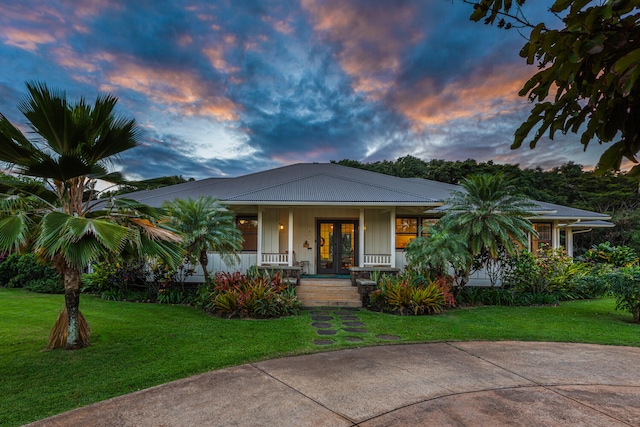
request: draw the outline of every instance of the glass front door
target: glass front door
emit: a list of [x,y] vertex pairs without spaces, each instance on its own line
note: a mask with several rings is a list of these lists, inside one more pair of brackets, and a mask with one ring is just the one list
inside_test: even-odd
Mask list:
[[349,274],[349,268],[354,266],[355,255],[357,252],[356,248],[357,236],[357,223],[353,221],[324,221],[318,221],[318,228],[317,232],[318,238],[318,255],[317,253],[318,266],[317,270],[319,274]]

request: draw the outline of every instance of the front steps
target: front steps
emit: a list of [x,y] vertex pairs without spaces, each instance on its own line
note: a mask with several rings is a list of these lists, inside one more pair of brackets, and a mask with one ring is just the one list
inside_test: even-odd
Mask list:
[[351,285],[351,280],[347,279],[316,279],[302,278],[300,283],[296,288],[296,293],[300,301],[302,307],[362,307],[360,296],[356,287]]

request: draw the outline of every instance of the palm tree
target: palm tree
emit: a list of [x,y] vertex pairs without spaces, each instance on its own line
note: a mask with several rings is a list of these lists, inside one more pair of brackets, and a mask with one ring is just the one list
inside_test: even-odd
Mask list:
[[465,276],[465,272],[469,269],[473,262],[473,259],[468,249],[467,242],[461,238],[461,236],[453,233],[449,230],[444,228],[441,221],[430,227],[429,237],[418,237],[407,244],[406,249],[406,255],[409,268],[417,270],[423,275],[432,273],[438,276],[444,276],[449,274],[450,270],[453,270],[454,280],[456,283]]
[[[463,191],[453,192],[451,196],[447,201],[447,213],[441,220],[443,228],[458,235],[466,242],[470,254],[477,262],[478,269],[498,259],[502,250],[511,257],[518,252],[518,244],[527,245],[529,234],[536,234],[528,217],[532,216],[529,208],[534,206],[531,202],[519,193],[511,181],[506,179],[502,172],[494,175],[483,174],[470,176],[461,183]],[[471,268],[470,264],[467,273],[467,280],[463,280],[462,285],[466,284]]]
[[159,256],[172,265],[181,259],[180,236],[158,225],[162,212],[131,200],[123,199],[99,202],[95,188],[96,179],[103,179],[114,182],[124,182],[120,174],[108,173],[107,167],[115,156],[137,145],[138,131],[135,120],[118,117],[113,113],[117,99],[110,95],[99,95],[92,106],[82,98],[74,103],[68,101],[64,92],[49,89],[44,83],[27,82],[28,94],[18,106],[36,137],[30,140],[0,113],[0,162],[4,163],[12,173],[35,179],[26,181],[4,178],[0,184],[0,192],[4,198],[31,197],[38,200],[38,209],[18,210],[17,215],[0,215],[0,250],[9,251],[30,250],[47,260],[57,269],[64,281],[65,293],[65,308],[58,318],[49,340],[48,347],[74,349],[89,345],[89,329],[79,310],[80,274],[90,263],[99,260],[107,254],[125,250]]
[[219,252],[226,260],[230,260],[232,255],[242,248],[242,235],[235,225],[235,221],[233,212],[213,197],[199,197],[196,201],[190,198],[186,200],[178,199],[164,205],[172,220],[171,225],[184,235],[184,244],[189,261],[195,265],[198,261],[203,267],[205,282],[209,282],[208,261],[207,252],[212,251]]

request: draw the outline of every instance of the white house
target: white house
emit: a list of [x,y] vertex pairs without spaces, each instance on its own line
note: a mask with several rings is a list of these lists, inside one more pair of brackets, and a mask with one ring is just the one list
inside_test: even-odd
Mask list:
[[[353,267],[386,267],[402,269],[406,263],[404,252],[405,245],[443,215],[444,202],[453,190],[461,190],[459,186],[418,178],[400,178],[330,163],[303,163],[232,178],[213,178],[183,183],[154,190],[132,193],[126,196],[155,207],[177,198],[212,196],[227,204],[235,211],[237,224],[245,237],[239,265],[225,265],[217,255],[211,254],[210,268],[214,271],[225,270],[244,270],[253,265],[301,266],[303,275],[347,275]],[[606,215],[543,202],[534,202],[532,222],[539,236],[530,238],[530,249],[535,250],[545,244],[553,248],[564,246],[570,255],[573,250],[573,235],[596,228],[613,226]],[[481,272],[475,280],[483,280]]]

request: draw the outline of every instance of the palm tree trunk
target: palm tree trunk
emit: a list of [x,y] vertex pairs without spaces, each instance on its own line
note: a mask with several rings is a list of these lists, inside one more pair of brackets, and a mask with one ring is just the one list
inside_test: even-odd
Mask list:
[[73,349],[82,347],[79,338],[79,324],[78,320],[79,314],[80,290],[80,271],[76,268],[72,267],[68,267],[64,273],[65,303],[68,319],[66,349]]
[[205,283],[208,284],[209,282],[209,273],[207,268],[208,264],[208,258],[207,251],[205,250],[200,252],[199,260],[201,265],[203,269]]
[[78,349],[89,345],[90,329],[86,321],[79,310],[81,274],[79,269],[65,265],[62,270],[65,290],[65,306],[59,315],[49,337],[47,348],[52,349],[60,348],[73,349]]

